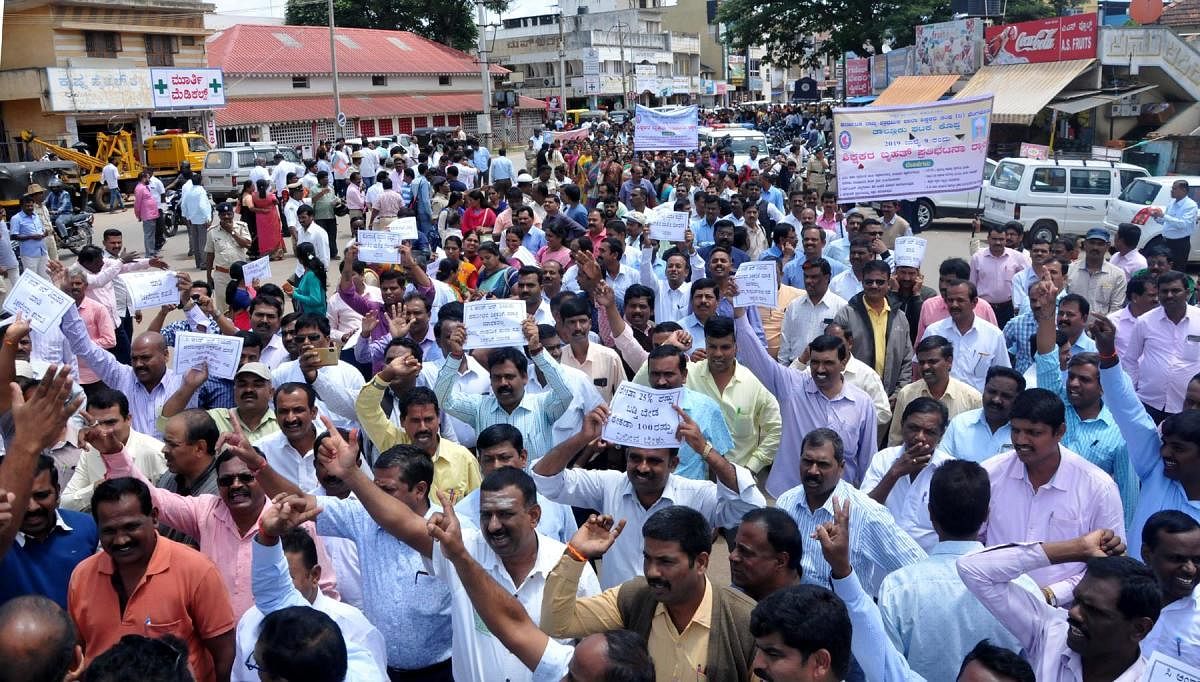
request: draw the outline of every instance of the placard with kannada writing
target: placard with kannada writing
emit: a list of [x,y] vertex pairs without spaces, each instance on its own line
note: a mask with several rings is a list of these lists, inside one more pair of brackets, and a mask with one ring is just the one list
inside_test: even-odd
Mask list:
[[610,416],[603,431],[603,438],[608,442],[621,445],[649,448],[679,448],[679,441],[676,435],[680,420],[674,408],[681,400],[683,388],[662,390],[645,387],[629,382],[624,382],[616,387],[610,407]]
[[525,302],[521,300],[499,300],[471,301],[464,304],[464,323],[467,333],[465,349],[512,347],[522,348],[527,344],[521,325],[528,315]]

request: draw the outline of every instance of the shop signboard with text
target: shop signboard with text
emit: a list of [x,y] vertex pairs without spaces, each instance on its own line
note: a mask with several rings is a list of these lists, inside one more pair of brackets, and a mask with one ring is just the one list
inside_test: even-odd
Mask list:
[[858,202],[917,197],[979,189],[982,185],[989,138],[992,95],[913,105],[834,109],[835,143],[839,201]]
[[150,68],[150,86],[155,109],[182,109],[220,107],[225,105],[225,93],[222,68]]
[[996,65],[1052,62],[1096,58],[1098,46],[1098,24],[1096,12],[989,27],[985,33],[985,64]]
[[870,60],[866,58],[847,58],[845,62],[846,86],[846,97],[852,97],[871,95]]

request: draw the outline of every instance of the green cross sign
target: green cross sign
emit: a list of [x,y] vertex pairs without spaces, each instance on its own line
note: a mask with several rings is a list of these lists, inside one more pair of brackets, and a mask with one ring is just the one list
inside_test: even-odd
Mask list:
[[214,95],[219,94],[219,91],[223,86],[221,82],[214,78],[207,87],[212,90]]
[[153,88],[161,95],[167,91],[168,87],[164,80],[160,79],[154,84]]

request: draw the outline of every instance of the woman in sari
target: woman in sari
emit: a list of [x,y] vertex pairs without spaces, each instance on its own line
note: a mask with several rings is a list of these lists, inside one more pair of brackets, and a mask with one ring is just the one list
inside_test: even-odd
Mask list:
[[256,185],[257,191],[252,196],[252,207],[258,231],[258,245],[260,254],[269,254],[272,261],[280,260],[286,255],[281,228],[281,220],[276,196],[268,191],[269,185],[268,180],[258,180]]
[[486,297],[499,298],[508,298],[511,293],[516,271],[509,267],[502,258],[498,246],[493,242],[479,244],[479,252],[483,267],[479,274],[479,282],[478,291]]

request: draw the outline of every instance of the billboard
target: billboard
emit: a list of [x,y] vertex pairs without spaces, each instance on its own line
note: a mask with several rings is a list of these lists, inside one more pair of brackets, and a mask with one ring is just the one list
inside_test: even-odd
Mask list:
[[58,112],[150,110],[154,108],[149,70],[136,68],[120,69],[70,67],[66,68],[46,68],[48,110]]
[[984,39],[984,22],[977,18],[915,26],[915,50],[916,54],[915,75],[969,75],[977,71],[981,64]]
[[728,74],[728,82],[736,87],[745,84],[746,72],[746,59],[745,55],[738,55],[732,54],[727,56]]
[[870,60],[866,58],[845,59],[846,89],[846,97],[866,96],[872,94],[870,72]]
[[992,95],[912,105],[834,109],[835,154],[838,172],[838,201],[855,202],[909,198],[977,189],[982,186],[989,137]]
[[1097,13],[1061,17],[990,27],[985,30],[985,64],[992,65],[1051,62],[1095,58],[1097,54]]
[[887,76],[887,84],[889,85],[901,76],[910,75],[914,75],[914,69],[915,49],[911,46],[893,49],[886,54]]

